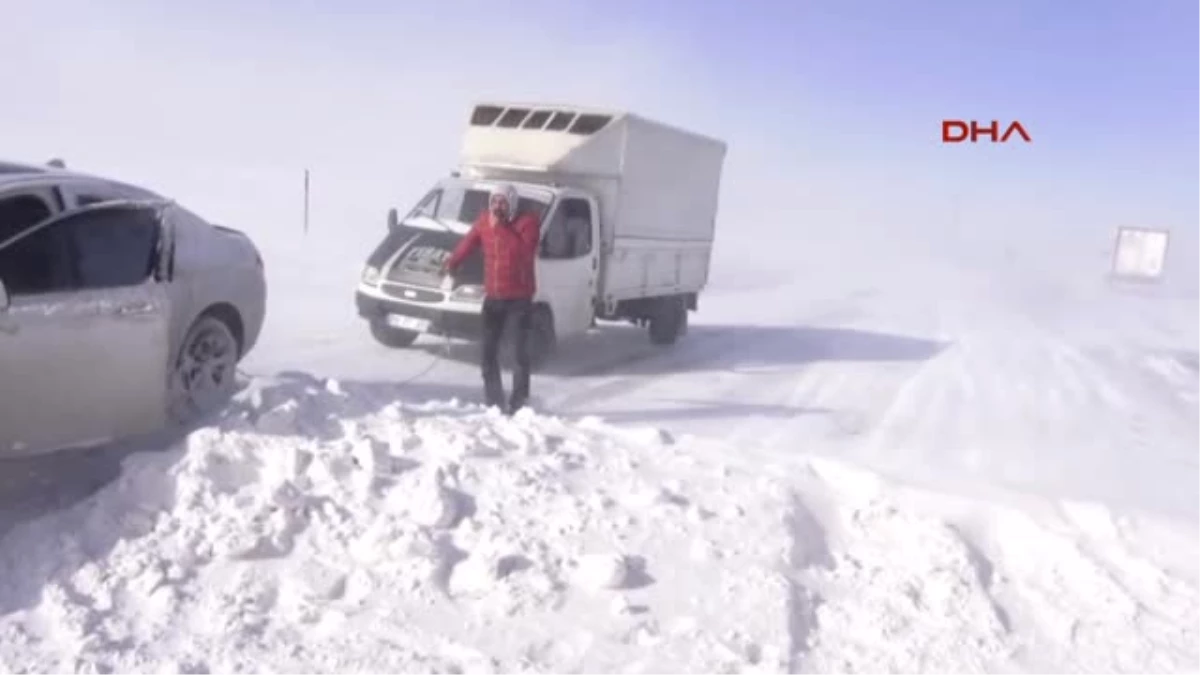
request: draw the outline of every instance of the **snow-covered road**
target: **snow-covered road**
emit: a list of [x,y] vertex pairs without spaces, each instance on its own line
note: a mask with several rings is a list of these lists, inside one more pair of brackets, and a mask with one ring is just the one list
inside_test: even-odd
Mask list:
[[[1088,499],[1194,522],[1200,521],[1196,348],[1196,299],[1108,287],[1100,278],[1067,288],[1052,278],[1008,278],[1010,270],[984,272],[947,265],[893,263],[882,271],[825,269],[827,262],[812,258],[792,282],[708,293],[688,335],[668,350],[651,345],[642,329],[610,323],[564,346],[535,382],[535,396],[544,412],[569,416],[597,415],[612,423],[652,426],[721,439],[744,448],[762,448],[776,460],[815,454],[852,461],[894,477],[942,490],[972,493],[996,486],[1048,496]],[[247,367],[262,372],[298,369],[363,382],[403,382],[407,400],[448,399],[479,401],[478,346],[426,338],[412,351],[388,350],[371,342],[340,287],[333,290],[296,275],[286,277],[288,288],[309,283],[293,315],[285,302],[277,326],[303,325],[308,316],[326,317],[300,333],[269,332]]]

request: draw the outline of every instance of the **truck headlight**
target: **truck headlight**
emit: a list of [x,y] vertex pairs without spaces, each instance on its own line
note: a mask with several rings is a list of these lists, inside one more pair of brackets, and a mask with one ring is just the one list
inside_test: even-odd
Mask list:
[[362,275],[362,282],[368,285],[378,285],[380,278],[380,270],[376,267],[367,265],[364,269]]
[[453,290],[451,294],[452,299],[466,301],[479,301],[483,299],[484,293],[484,289],[478,285],[462,285]]

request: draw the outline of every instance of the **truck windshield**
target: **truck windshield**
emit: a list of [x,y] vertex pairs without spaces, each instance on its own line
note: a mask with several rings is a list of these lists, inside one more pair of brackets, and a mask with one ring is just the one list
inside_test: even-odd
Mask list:
[[[408,217],[421,215],[443,221],[456,221],[468,224],[472,224],[486,208],[489,200],[490,193],[488,189],[481,187],[471,187],[464,185],[439,186],[424,197]],[[544,200],[526,195],[520,195],[518,203],[518,215],[533,214],[541,223],[549,206],[549,199]]]

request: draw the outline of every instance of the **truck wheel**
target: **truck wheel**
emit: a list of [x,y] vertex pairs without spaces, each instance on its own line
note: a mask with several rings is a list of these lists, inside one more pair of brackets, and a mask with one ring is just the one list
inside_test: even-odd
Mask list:
[[649,334],[651,342],[656,345],[670,345],[675,343],[679,337],[685,333],[687,329],[688,311],[682,297],[673,296],[666,298],[662,298],[657,304],[656,310],[649,322]]
[[[532,328],[528,344],[531,366],[534,371],[540,370],[541,366],[547,362],[556,349],[557,342],[552,313],[546,306],[538,306],[534,308]],[[506,327],[505,331],[502,356],[502,364],[509,369],[515,367],[515,345],[516,327],[515,322],[510,322]]]
[[532,333],[530,337],[530,348],[531,364],[534,369],[539,369],[550,359],[557,347],[557,340],[552,312],[544,306],[538,306],[534,311]]
[[391,327],[384,323],[379,321],[371,321],[370,326],[371,332],[376,341],[385,346],[392,348],[406,348],[412,346],[421,333]]

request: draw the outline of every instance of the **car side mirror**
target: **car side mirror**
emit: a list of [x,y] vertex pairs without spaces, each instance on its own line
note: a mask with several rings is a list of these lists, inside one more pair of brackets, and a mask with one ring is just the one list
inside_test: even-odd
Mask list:
[[8,309],[10,305],[10,298],[2,280],[0,282],[0,312]]
[[389,208],[387,215],[387,223],[389,231],[395,230],[399,224],[398,211],[394,208]]

